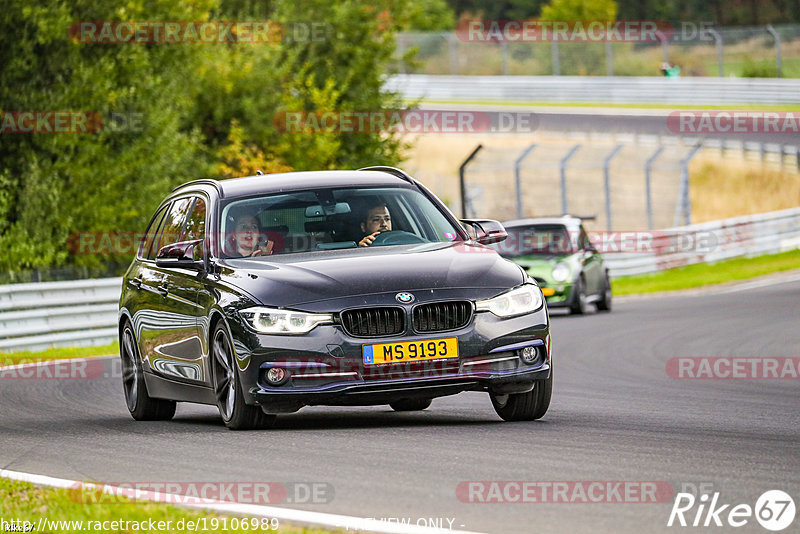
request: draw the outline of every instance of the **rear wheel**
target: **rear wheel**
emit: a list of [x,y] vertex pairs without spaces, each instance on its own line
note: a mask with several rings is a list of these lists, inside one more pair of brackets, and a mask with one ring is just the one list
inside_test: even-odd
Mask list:
[[610,279],[608,273],[606,273],[604,282],[603,291],[600,300],[597,301],[596,306],[597,310],[602,311],[611,311],[612,305],[612,297],[611,284]]
[[552,392],[553,372],[551,368],[549,379],[535,381],[533,390],[527,393],[498,395],[490,393],[491,401],[496,412],[504,421],[531,421],[543,417],[549,408]]
[[124,394],[127,406],[133,418],[140,421],[153,420],[169,420],[174,416],[176,409],[176,402],[162,399],[151,398],[148,394],[144,380],[141,360],[131,322],[126,322],[123,328],[120,351]]
[[276,415],[266,414],[257,406],[245,404],[240,381],[236,368],[234,354],[231,341],[224,324],[221,320],[214,330],[211,349],[212,355],[213,380],[218,409],[227,428],[234,430],[243,430],[265,428],[269,428],[275,423]]
[[432,402],[432,399],[405,399],[391,403],[390,406],[393,410],[400,412],[407,411],[419,411],[424,410],[430,406]]
[[587,298],[585,290],[585,285],[582,277],[579,277],[576,281],[573,290],[573,300],[570,306],[570,312],[573,314],[582,314],[586,313],[587,305]]

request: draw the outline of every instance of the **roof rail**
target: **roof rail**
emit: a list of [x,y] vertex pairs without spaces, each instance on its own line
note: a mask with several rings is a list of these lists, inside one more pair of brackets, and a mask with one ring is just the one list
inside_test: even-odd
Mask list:
[[222,198],[223,194],[223,190],[221,184],[217,180],[209,179],[196,179],[198,180],[193,180],[180,185],[173,189],[173,192],[177,191],[177,190],[190,185],[210,185],[214,187]]
[[358,171],[375,171],[384,172],[392,175],[413,184],[414,182],[413,178],[404,171],[398,168],[387,166],[371,166],[358,169]]

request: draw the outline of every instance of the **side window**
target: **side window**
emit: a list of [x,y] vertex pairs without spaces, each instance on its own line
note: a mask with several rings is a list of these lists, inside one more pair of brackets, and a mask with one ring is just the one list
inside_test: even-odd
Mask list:
[[156,214],[152,219],[143,239],[142,240],[137,255],[138,258],[149,257],[149,253],[154,239],[157,235],[162,221],[167,210],[167,205],[160,210]]
[[[181,241],[203,240],[205,237],[206,204],[203,198],[197,197],[194,202],[192,209],[187,219],[185,230]],[[194,248],[194,260],[203,260],[203,244]]]
[[204,239],[205,235],[205,223],[206,207],[204,199],[197,197],[195,200],[192,210],[187,219],[186,227],[183,235],[180,241],[189,241],[199,239]]
[[159,238],[151,249],[151,255],[155,257],[160,249],[165,246],[180,241],[186,219],[193,202],[194,198],[189,197],[175,201],[170,208],[164,220]]

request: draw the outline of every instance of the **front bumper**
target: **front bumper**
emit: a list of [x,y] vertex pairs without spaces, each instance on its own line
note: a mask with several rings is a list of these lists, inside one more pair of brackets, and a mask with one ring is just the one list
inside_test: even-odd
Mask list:
[[[535,381],[548,378],[550,374],[549,323],[545,307],[534,313],[510,319],[501,319],[488,312],[477,313],[466,327],[456,331],[421,334],[410,333],[388,338],[357,338],[347,335],[340,325],[320,325],[305,336],[273,336],[252,333],[235,343],[241,380],[247,403],[260,405],[267,413],[290,413],[309,405],[368,405],[387,404],[401,399],[432,398],[473,390],[501,393],[523,393],[531,390]],[[444,338],[457,338],[458,358],[397,364],[365,365],[362,353],[363,345],[409,341],[426,341]],[[288,372],[285,382],[279,385],[271,385],[266,381],[265,372],[272,367],[280,367]],[[536,359],[526,363],[520,357],[520,351],[527,346],[536,347]]]
[[570,282],[556,283],[551,284],[537,279],[538,282],[547,302],[549,308],[569,306],[572,301],[572,292],[574,284]]

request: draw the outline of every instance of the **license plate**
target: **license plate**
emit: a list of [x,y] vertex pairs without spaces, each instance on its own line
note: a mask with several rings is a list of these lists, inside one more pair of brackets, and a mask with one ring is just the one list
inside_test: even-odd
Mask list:
[[433,360],[454,358],[458,358],[458,346],[456,338],[439,339],[367,345],[362,347],[364,365],[375,365]]

